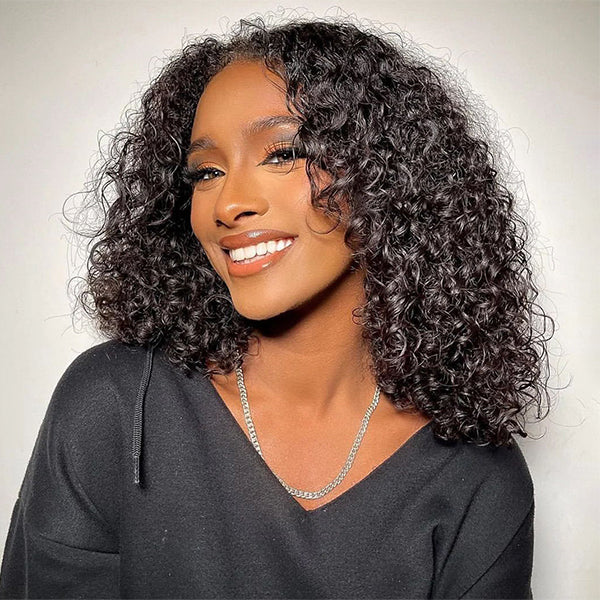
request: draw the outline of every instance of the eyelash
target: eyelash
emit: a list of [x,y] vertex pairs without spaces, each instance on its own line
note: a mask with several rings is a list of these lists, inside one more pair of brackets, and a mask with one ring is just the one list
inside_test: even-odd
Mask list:
[[[285,143],[276,143],[266,148],[265,151],[267,155],[264,161],[260,165],[269,164],[277,166],[283,164],[292,163],[299,159],[304,157],[299,148]],[[213,167],[199,168],[190,168],[184,165],[183,173],[183,177],[186,182],[191,185],[211,180],[216,177],[210,177],[206,178],[207,175],[221,173],[221,170]],[[274,163],[269,161],[276,158],[281,160]]]
[[[298,159],[305,158],[298,147],[283,143],[276,143],[264,149],[268,157],[260,164],[264,164],[273,158],[283,158],[282,163],[283,162],[293,162]],[[284,158],[285,154],[292,154],[291,158]],[[269,163],[272,164],[281,164],[279,163]]]

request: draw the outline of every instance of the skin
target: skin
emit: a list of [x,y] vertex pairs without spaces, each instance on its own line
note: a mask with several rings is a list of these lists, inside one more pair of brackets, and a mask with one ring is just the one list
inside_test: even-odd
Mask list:
[[[361,325],[352,316],[352,310],[364,304],[363,271],[350,268],[353,254],[343,241],[345,227],[311,207],[309,183],[303,159],[268,158],[274,146],[290,146],[298,125],[286,122],[249,134],[244,131],[250,124],[269,116],[295,117],[286,107],[284,82],[259,62],[237,61],[224,68],[208,83],[199,101],[192,130],[188,166],[192,169],[210,169],[194,187],[190,224],[216,272],[227,285],[237,312],[256,322],[257,343],[252,342],[243,366],[250,407],[263,453],[268,466],[291,486],[317,491],[336,476],[345,461],[377,385],[371,372],[369,352],[361,336]],[[429,419],[418,413],[399,412],[383,392],[350,472],[339,486],[319,500],[295,499],[307,510],[315,509],[347,491],[398,450]],[[223,236],[263,228],[282,230],[298,236],[290,252],[277,264],[249,277],[230,277],[219,241]],[[211,378],[213,385],[247,436],[235,373]],[[210,147],[198,146],[199,140],[210,140]]]

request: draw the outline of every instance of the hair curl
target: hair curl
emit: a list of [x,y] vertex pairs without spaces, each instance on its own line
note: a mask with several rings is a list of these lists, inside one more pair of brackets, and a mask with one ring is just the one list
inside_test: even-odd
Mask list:
[[[197,368],[205,375],[232,372],[247,351],[254,324],[235,311],[227,287],[213,269],[190,226],[191,189],[184,176],[185,153],[198,100],[209,79],[233,59],[259,59],[286,81],[288,104],[302,116],[298,139],[306,154],[314,207],[341,215],[339,200],[348,201],[350,210],[345,240],[365,272],[365,305],[358,310],[379,386],[401,410],[418,409],[431,418],[435,435],[444,440],[464,439],[479,444],[510,445],[513,433],[526,437],[525,417],[531,407],[537,407],[537,419],[547,395],[546,348],[553,322],[538,305],[527,247],[527,225],[515,212],[513,194],[501,183],[490,148],[460,95],[432,68],[414,57],[400,39],[371,33],[348,22],[296,21],[273,28],[260,19],[242,22],[228,39],[209,37],[191,42],[165,67],[142,97],[140,110],[129,116],[126,126],[116,134],[88,198],[105,213],[89,253],[87,279],[77,298],[102,334],[129,344],[148,344],[160,336],[167,359],[187,373]],[[319,193],[314,176],[317,167],[333,175],[332,182]],[[219,366],[210,371],[207,359]]]

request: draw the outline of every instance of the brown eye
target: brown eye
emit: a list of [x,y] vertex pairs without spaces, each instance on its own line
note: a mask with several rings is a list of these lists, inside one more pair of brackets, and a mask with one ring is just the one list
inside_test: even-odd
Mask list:
[[223,172],[218,169],[209,167],[205,168],[193,168],[191,169],[186,167],[184,173],[184,179],[188,184],[192,185],[197,183],[209,181],[223,175]]
[[267,150],[268,153],[266,159],[260,164],[273,164],[275,165],[293,162],[298,159],[303,157],[300,151],[297,147],[287,145],[283,146],[279,145]]

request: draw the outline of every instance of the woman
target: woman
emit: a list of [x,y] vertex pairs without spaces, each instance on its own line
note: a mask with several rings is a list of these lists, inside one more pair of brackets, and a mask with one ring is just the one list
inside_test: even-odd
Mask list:
[[546,317],[536,305],[523,223],[513,210],[513,197],[499,181],[491,153],[462,104],[438,75],[390,41],[346,23],[296,22],[273,28],[245,21],[228,41],[209,38],[188,45],[147,90],[132,128],[118,135],[94,195],[108,213],[90,254],[88,280],[80,300],[110,340],[76,358],[56,387],[13,513],[0,580],[1,597],[181,597],[384,598],[531,597],[533,486],[514,434],[523,435],[528,408],[541,408],[546,393],[543,378]]

